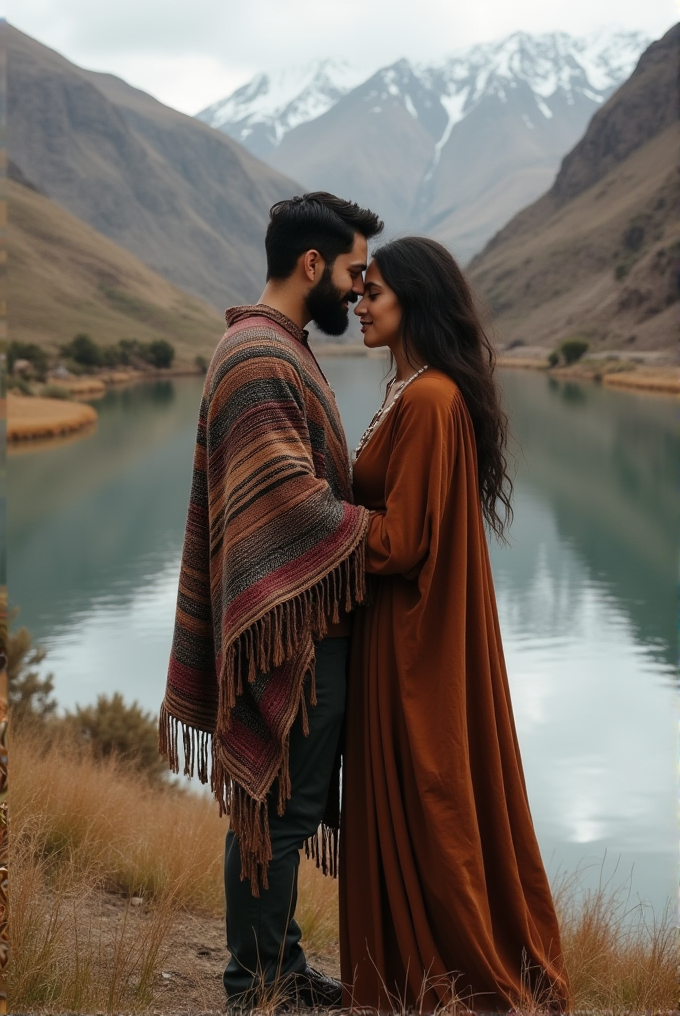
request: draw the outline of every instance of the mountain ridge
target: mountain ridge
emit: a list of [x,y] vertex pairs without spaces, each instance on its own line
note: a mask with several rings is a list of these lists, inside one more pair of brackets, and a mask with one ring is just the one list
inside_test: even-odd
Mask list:
[[669,350],[677,355],[680,246],[680,181],[677,170],[678,110],[677,68],[680,64],[680,27],[679,23],[645,51],[632,75],[594,116],[584,136],[565,157],[553,186],[529,207],[522,210],[494,236],[468,266],[471,279],[494,316],[494,327],[500,343],[552,346],[577,333],[586,338],[594,349]]
[[193,368],[196,354],[209,359],[224,330],[224,318],[210,306],[174,286],[117,244],[88,226],[26,181],[20,181],[12,167],[8,184],[9,213],[8,224],[8,317],[11,340],[37,344],[54,352],[79,332],[86,332],[100,345],[115,344],[123,338],[147,341],[161,338],[169,341],[176,347],[176,366]]
[[218,308],[256,298],[265,276],[264,236],[270,207],[275,201],[299,190],[299,185],[277,173],[221,133],[166,106],[115,77],[78,68],[63,57],[8,25],[8,126],[11,159],[26,178],[72,214],[134,254],[154,271]]
[[336,85],[333,99],[327,92],[318,112],[312,101],[307,119],[286,120],[292,99],[288,90],[277,109],[271,90],[273,79],[261,74],[251,95],[247,86],[198,115],[210,121],[218,105],[222,111],[213,124],[248,146],[255,144],[259,155],[284,174],[302,180],[307,187],[333,190],[376,209],[386,221],[388,232],[424,231],[447,243],[463,261],[471,257],[513,215],[548,188],[563,156],[582,134],[591,115],[630,72],[646,40],[641,33],[604,32],[581,40],[559,32],[536,37],[523,32],[473,48],[435,64],[416,64],[402,59],[378,70],[354,87]]

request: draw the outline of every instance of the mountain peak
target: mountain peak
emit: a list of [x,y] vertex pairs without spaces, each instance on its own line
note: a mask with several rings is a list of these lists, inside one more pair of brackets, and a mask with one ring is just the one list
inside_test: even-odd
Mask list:
[[[561,31],[536,35],[520,31],[494,41],[477,44],[435,63],[412,64],[404,57],[369,74],[346,61],[319,59],[302,66],[260,74],[226,98],[198,113],[198,118],[244,144],[256,155],[267,159],[290,131],[327,113],[350,92],[363,85],[376,89],[376,99],[384,90],[393,101],[399,100],[411,116],[422,121],[440,148],[452,130],[486,96],[496,96],[503,103],[509,90],[529,87],[535,98],[538,114],[550,120],[555,100],[571,104],[584,98],[599,106],[631,72],[640,54],[650,42],[643,33],[608,29],[577,38]],[[383,111],[379,101],[373,108],[376,113]]]
[[316,118],[328,110],[345,94],[365,79],[366,74],[347,61],[328,59],[318,59],[309,63],[260,74],[230,95],[198,113],[197,118],[247,145],[256,155],[260,155],[262,146],[277,147],[286,133],[303,123]]

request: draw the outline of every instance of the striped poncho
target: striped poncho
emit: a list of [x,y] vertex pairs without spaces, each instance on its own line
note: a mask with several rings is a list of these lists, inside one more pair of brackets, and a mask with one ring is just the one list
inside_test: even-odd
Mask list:
[[260,305],[227,310],[228,330],[218,346],[208,372],[200,409],[192,482],[181,564],[175,627],[165,695],[160,714],[159,747],[175,773],[179,769],[178,738],[182,734],[186,776],[196,772],[203,783],[208,781],[240,842],[244,877],[250,878],[254,893],[267,884],[267,868],[271,853],[266,799],[277,779],[279,815],[289,795],[288,736],[299,709],[306,727],[305,677],[309,675],[309,704],[314,706],[314,640],[324,637],[328,622],[364,599],[364,544],[369,512],[352,504],[350,469],[343,429],[333,395],[308,346],[305,332],[276,310]]

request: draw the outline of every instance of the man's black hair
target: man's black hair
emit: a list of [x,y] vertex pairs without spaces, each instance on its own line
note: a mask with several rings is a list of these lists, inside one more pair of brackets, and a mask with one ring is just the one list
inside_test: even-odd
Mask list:
[[352,249],[356,232],[369,239],[373,237],[383,229],[383,223],[375,213],[327,192],[319,191],[279,201],[270,208],[270,219],[265,238],[267,262],[267,279],[286,279],[291,275],[300,256],[310,249],[318,250],[326,264],[326,268],[331,268],[338,254],[347,253]]

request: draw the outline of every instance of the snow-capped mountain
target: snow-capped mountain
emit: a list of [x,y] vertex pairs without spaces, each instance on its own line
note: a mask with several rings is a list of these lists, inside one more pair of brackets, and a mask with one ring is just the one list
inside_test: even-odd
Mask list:
[[[496,42],[477,45],[438,63],[412,65],[404,59],[379,71],[386,94],[374,97],[400,96],[409,114],[419,117],[410,94],[400,92],[399,73],[407,65],[431,98],[424,116],[442,122],[441,109],[446,113],[445,127],[437,142],[440,150],[456,122],[464,118],[484,95],[496,94],[502,99],[506,90],[524,81],[535,95],[538,114],[551,117],[549,100],[558,93],[571,98],[578,93],[599,103],[630,75],[639,57],[650,41],[642,32],[601,32],[579,39],[562,32],[535,36],[519,32]],[[228,97],[198,113],[197,118],[233,137],[258,154],[255,149],[278,147],[287,132],[328,112],[341,98],[373,76],[347,62],[328,59],[315,61],[307,65],[258,75]]]
[[286,133],[298,126],[320,116],[328,110],[341,98],[364,80],[367,74],[348,62],[327,59],[317,60],[307,65],[258,75],[231,95],[197,114],[197,118],[227,134],[245,145],[257,156],[266,157],[267,150],[278,146]]
[[402,59],[367,76],[349,65],[324,60],[285,74],[261,75],[226,99],[199,114],[199,118],[231,136],[279,170],[311,189],[329,189],[370,205],[383,215],[390,230],[419,229],[446,240],[464,259],[476,251],[511,216],[549,187],[561,160],[581,136],[594,112],[631,73],[649,41],[642,33],[610,30],[579,39],[562,32],[535,36],[520,32],[495,42],[477,45],[439,62],[418,64]]

